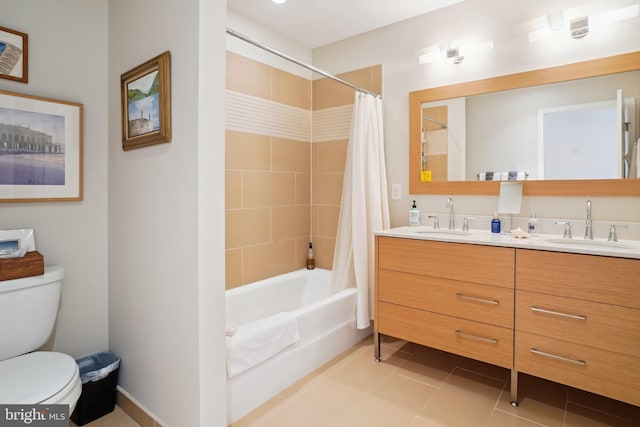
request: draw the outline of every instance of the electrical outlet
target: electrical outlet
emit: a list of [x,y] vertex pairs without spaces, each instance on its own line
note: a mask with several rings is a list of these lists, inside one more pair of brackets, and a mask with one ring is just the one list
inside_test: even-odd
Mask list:
[[392,184],[391,189],[392,189],[391,194],[391,199],[394,200],[401,200],[401,184]]

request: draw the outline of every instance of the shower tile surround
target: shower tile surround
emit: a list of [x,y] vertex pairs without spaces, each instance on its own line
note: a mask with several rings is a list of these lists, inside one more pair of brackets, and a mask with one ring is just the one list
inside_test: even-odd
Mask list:
[[[328,79],[308,80],[229,51],[227,56],[226,133],[226,289],[232,288],[299,269],[304,267],[311,228],[316,266],[331,269],[338,220],[347,143],[353,102],[353,90]],[[344,79],[366,89],[381,93],[382,66],[374,66],[339,75]]]

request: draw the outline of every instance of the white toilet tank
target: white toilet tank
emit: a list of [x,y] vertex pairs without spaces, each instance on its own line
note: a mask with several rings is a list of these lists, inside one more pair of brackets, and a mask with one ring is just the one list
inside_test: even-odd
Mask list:
[[59,266],[46,266],[44,275],[0,281],[0,361],[38,349],[47,341],[53,329],[57,315],[64,269]]

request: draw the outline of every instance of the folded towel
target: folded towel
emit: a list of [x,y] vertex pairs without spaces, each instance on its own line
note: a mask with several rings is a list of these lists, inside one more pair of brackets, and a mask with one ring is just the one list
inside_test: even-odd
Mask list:
[[237,327],[234,336],[227,336],[227,365],[228,377],[230,378],[266,360],[291,345],[300,340],[296,317],[287,311]]

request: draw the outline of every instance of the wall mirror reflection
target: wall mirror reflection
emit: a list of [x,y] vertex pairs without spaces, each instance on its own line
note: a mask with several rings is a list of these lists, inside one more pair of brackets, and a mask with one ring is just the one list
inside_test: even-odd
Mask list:
[[[497,194],[498,187],[486,181],[525,181],[525,195],[577,194],[638,194],[640,182],[623,183],[638,178],[638,163],[632,157],[638,153],[640,102],[640,52],[603,59],[414,92],[410,93],[410,192],[416,194]],[[573,194],[574,189],[582,185],[584,189]]]

